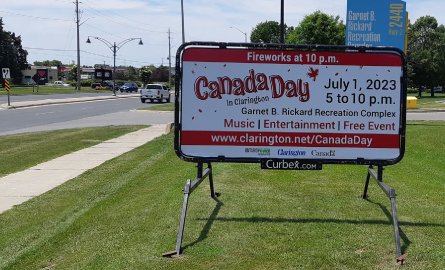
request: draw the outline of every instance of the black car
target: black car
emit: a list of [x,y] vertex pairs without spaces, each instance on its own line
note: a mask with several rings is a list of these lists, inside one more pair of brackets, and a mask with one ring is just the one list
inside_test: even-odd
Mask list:
[[96,89],[96,87],[110,87],[108,88],[113,89],[113,82],[109,81],[105,81],[103,82],[95,82],[91,84],[91,88]]
[[114,89],[116,90],[120,90],[120,87],[123,86],[124,83],[122,82],[116,82],[115,85]]
[[136,83],[132,82],[127,82],[125,83],[119,88],[120,92],[131,92],[135,91],[133,92],[138,92],[138,85]]

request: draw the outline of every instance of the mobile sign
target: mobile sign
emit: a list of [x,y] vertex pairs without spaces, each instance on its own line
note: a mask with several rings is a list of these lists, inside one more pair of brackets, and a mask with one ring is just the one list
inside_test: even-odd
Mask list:
[[226,161],[231,162],[259,162],[266,160],[279,160],[310,161],[315,163],[394,164],[402,158],[404,151],[405,117],[405,62],[402,51],[394,48],[368,48],[363,52],[350,47],[311,47],[294,45],[256,48],[246,48],[236,44],[216,44],[194,43],[183,45],[178,51],[177,74],[181,74],[176,86],[175,147],[177,154],[186,160],[196,162]]

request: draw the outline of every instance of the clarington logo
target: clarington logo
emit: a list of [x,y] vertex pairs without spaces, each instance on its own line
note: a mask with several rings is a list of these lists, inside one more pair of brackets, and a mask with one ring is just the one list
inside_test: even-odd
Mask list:
[[278,155],[281,156],[290,156],[295,157],[306,156],[306,151],[294,150],[279,149],[278,151]]

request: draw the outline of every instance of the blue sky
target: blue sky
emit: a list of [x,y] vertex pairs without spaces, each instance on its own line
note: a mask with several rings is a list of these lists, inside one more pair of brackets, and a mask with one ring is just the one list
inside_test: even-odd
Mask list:
[[[97,36],[116,43],[131,37],[143,38],[144,46],[139,46],[136,40],[123,46],[117,53],[117,64],[139,66],[153,64],[157,66],[161,64],[168,65],[168,29],[171,28],[172,59],[173,66],[177,47],[182,43],[180,0],[81,0],[80,8],[82,24],[80,28],[81,65],[104,64],[113,65],[112,51],[102,43],[93,39],[91,44],[84,43],[88,36]],[[28,62],[57,59],[65,63],[76,62],[76,36],[74,0],[3,0],[0,9],[0,15],[3,19],[5,29],[22,36],[22,44],[29,53]],[[220,1],[206,0],[184,0],[186,41],[209,41],[244,42],[244,31],[249,36],[252,29],[260,22],[268,20],[280,21],[280,0],[257,0],[251,1],[229,0]],[[304,16],[318,10],[331,15],[338,15],[345,21],[347,0],[319,0],[315,1],[287,0],[285,4],[285,23],[290,26],[296,26]],[[445,24],[445,5],[440,0],[407,0],[407,8],[411,22],[424,15],[434,16],[440,24]]]

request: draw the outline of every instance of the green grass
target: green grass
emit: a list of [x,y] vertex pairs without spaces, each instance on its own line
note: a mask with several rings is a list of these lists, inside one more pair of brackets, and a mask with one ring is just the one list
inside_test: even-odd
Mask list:
[[117,137],[122,135],[142,128],[144,126],[111,126],[105,127],[61,130],[45,132],[27,133],[14,135],[0,136],[0,177],[12,173],[25,169],[68,153],[94,145],[106,140]]
[[409,94],[409,96],[414,96],[418,98],[417,101],[417,108],[420,109],[426,109],[424,110],[433,109],[445,109],[445,94],[441,93],[435,93],[435,97],[431,97],[430,94],[423,94],[421,98],[420,98],[416,95],[418,94]]
[[[209,197],[208,185],[206,181],[191,194],[184,238],[185,256],[179,259],[162,258],[161,253],[174,249],[182,200],[182,188],[186,179],[195,177],[195,166],[176,157],[172,148],[173,135],[169,134],[106,163],[65,184],[0,215],[0,268],[11,269],[261,269],[401,269],[395,266],[395,254],[392,227],[388,216],[391,209],[387,198],[373,181],[369,187],[369,200],[362,200],[361,195],[366,174],[366,166],[336,165],[325,165],[323,171],[274,171],[260,170],[258,164],[214,164],[215,189],[222,194],[216,202]],[[409,241],[401,243],[408,254],[407,265],[402,269],[445,269],[445,207],[444,140],[445,122],[410,122],[408,126],[406,154],[401,163],[385,168],[384,180],[398,191],[397,204],[400,226]]]
[[[61,87],[43,86],[39,86],[38,91],[37,93],[37,87],[34,88],[34,90],[32,86],[30,87],[12,87],[10,93],[10,95],[14,96],[19,95],[38,95],[59,94],[63,94],[80,93],[78,92],[85,93],[106,92],[110,92],[110,90],[97,90],[93,89],[90,87],[82,87],[80,91],[74,89],[76,88],[72,87]],[[0,95],[7,95],[7,93],[5,89],[4,88],[0,88]]]
[[138,110],[142,110],[159,111],[174,111],[174,103],[163,103],[165,104],[161,104],[148,107],[139,108]]

